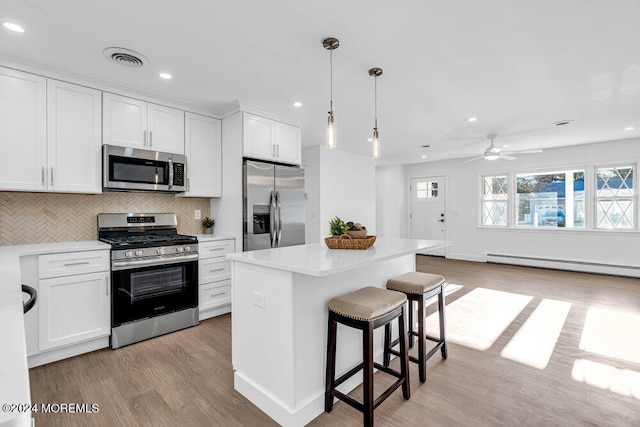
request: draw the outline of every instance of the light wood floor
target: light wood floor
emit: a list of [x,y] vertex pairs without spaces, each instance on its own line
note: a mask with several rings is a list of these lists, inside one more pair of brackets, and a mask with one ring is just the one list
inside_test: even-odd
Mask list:
[[[465,262],[418,256],[418,271],[443,274],[448,282],[464,286],[447,297],[447,307],[477,288],[530,296],[531,300],[490,347],[483,351],[453,343],[449,343],[449,358],[444,362],[437,353],[428,363],[426,384],[418,382],[416,364],[411,364],[411,400],[405,401],[398,390],[375,410],[377,426],[508,426],[521,425],[544,426],[640,426],[640,365],[636,352],[631,360],[580,350],[580,343],[589,309],[600,308],[613,312],[640,316],[640,280],[607,276]],[[234,390],[231,363],[231,316],[227,315],[202,322],[199,326],[113,351],[105,349],[30,370],[32,401],[36,403],[98,403],[100,412],[89,414],[35,414],[36,426],[240,426],[275,425],[273,421]],[[543,299],[567,301],[571,307],[547,366],[539,369],[501,357],[501,352]],[[331,414],[323,413],[310,426],[358,426],[363,415],[339,401]],[[571,378],[576,360],[585,360],[606,366],[611,377],[592,385]],[[640,348],[639,331],[623,330],[601,332],[619,334],[636,348]],[[380,372],[376,376],[376,389],[380,390],[391,381]],[[622,371],[627,388],[615,384]],[[359,397],[361,392],[357,388],[352,394]]]

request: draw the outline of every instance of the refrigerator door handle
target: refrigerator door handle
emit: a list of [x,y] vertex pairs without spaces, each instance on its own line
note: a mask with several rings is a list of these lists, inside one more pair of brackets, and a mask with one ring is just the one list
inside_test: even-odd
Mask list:
[[279,247],[280,246],[282,230],[281,215],[281,211],[282,205],[280,197],[279,191],[276,191],[276,195],[277,217],[276,227],[277,241],[277,247]]
[[271,248],[276,247],[277,232],[276,221],[276,201],[274,197],[274,191],[270,191],[270,206],[269,210],[270,220],[270,236]]

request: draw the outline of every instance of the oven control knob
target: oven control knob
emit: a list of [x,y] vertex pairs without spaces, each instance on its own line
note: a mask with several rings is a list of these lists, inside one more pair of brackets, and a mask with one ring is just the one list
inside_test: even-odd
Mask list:
[[177,253],[178,252],[183,252],[184,250],[184,248],[179,246],[176,248]]
[[133,251],[126,251],[125,253],[125,257],[132,257],[134,255]]
[[156,251],[156,253],[161,255],[165,253],[165,249],[163,248],[157,248]]
[[188,252],[191,251],[191,247],[189,246],[185,246],[184,249],[184,251]]
[[141,250],[136,250],[135,253],[136,256],[141,256],[143,255],[143,251]]

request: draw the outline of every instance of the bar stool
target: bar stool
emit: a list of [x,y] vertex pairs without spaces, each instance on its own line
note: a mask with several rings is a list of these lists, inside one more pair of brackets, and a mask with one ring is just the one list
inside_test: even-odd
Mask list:
[[[409,272],[387,281],[387,289],[404,293],[409,301],[409,326],[408,330],[409,340],[409,348],[413,348],[413,336],[418,337],[418,358],[409,355],[409,360],[419,365],[419,378],[423,384],[426,380],[426,362],[439,348],[443,359],[447,359],[448,355],[446,337],[445,303],[444,292],[445,280],[443,276],[418,272]],[[438,296],[438,304],[440,339],[427,335],[425,325],[425,301],[436,295]],[[384,366],[388,366],[391,354],[397,355],[400,353],[392,348],[398,344],[398,340],[391,342],[390,334],[385,334]],[[414,331],[414,323],[413,316],[414,302],[417,302],[418,320],[418,332]],[[426,339],[437,343],[433,348],[426,352]]]
[[[328,332],[325,401],[325,412],[332,412],[334,396],[364,413],[364,426],[373,426],[373,410],[402,384],[403,397],[408,400],[410,396],[407,338],[404,322],[406,297],[403,293],[372,287],[366,287],[332,299],[328,303]],[[337,322],[363,331],[363,362],[335,380]],[[400,372],[393,370],[374,361],[373,339],[374,329],[385,326],[385,336],[390,334],[390,322],[398,317],[400,351],[396,353],[401,357]],[[335,388],[363,369],[363,404],[340,392]],[[398,378],[390,387],[374,400],[374,368]]]

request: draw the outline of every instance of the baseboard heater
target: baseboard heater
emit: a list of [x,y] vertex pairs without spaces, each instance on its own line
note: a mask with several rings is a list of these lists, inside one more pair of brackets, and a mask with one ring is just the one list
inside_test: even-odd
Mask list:
[[618,265],[612,264],[599,263],[568,260],[563,260],[533,257],[518,256],[514,255],[492,254],[487,253],[486,258],[487,262],[494,263],[538,267],[583,272],[640,278],[640,267]]

